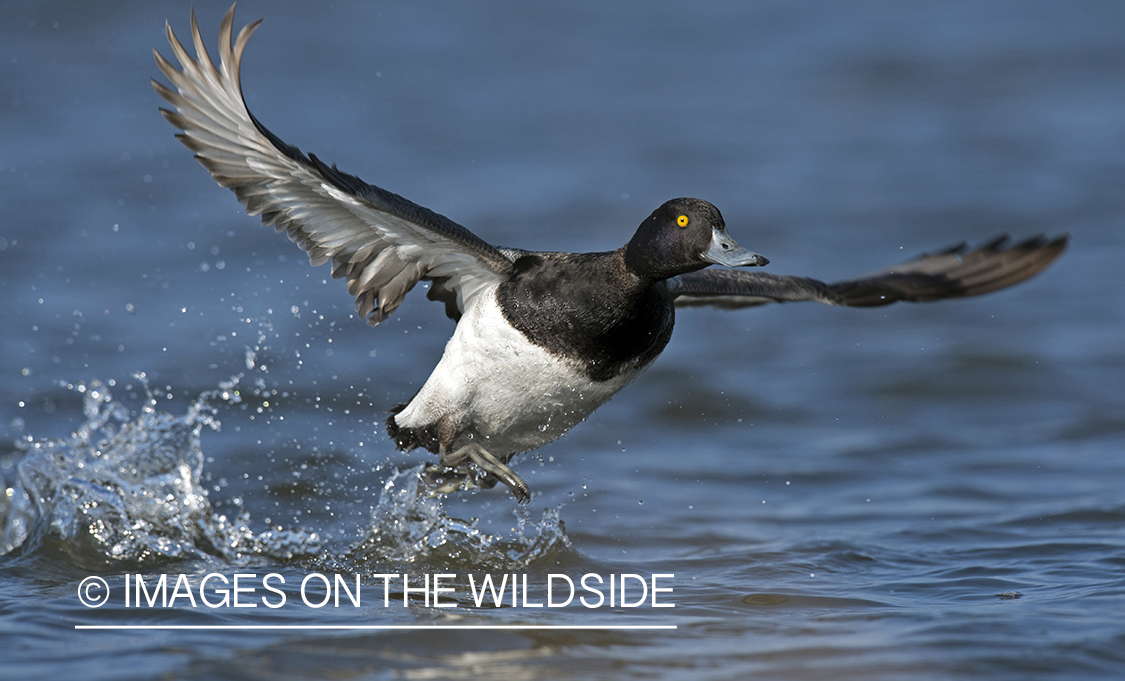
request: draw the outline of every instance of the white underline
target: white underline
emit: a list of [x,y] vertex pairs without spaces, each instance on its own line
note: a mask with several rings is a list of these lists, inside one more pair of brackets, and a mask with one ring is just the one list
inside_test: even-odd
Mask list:
[[676,630],[678,625],[129,625],[75,625],[75,630],[595,630]]

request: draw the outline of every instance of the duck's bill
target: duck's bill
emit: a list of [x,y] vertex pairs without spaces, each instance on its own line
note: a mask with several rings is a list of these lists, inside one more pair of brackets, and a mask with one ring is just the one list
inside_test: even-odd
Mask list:
[[770,261],[763,256],[742,247],[728,235],[716,229],[713,233],[711,243],[708,249],[703,255],[703,259],[711,263],[732,267],[749,266],[764,266]]

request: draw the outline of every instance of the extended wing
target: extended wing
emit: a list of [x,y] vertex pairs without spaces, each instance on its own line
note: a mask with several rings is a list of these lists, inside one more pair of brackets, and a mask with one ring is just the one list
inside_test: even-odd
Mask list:
[[167,120],[183,131],[178,137],[220,185],[232,189],[250,215],[260,215],[263,223],[285,233],[307,253],[313,266],[332,261],[332,277],[345,278],[359,313],[373,326],[388,317],[421,278],[435,281],[429,297],[445,301],[448,314],[457,318],[477,293],[509,275],[512,260],[455,222],[392,193],[337,170],[281,141],[250,114],[241,92],[239,72],[244,49],[259,20],[243,28],[232,46],[233,5],[221,22],[218,69],[207,54],[192,11],[191,26],[196,56],[193,60],[167,25],[167,39],[182,69],[178,69],[153,50],[158,66],[178,92],[154,80],[154,89],[177,110],[161,110]]
[[757,271],[711,268],[681,275],[668,280],[667,285],[678,307],[701,306],[705,305],[728,308],[748,307],[773,302],[809,301],[841,306],[871,307],[885,305],[900,301],[921,302],[978,295],[1007,287],[1029,278],[1047,266],[1064,251],[1069,237],[1065,235],[1048,240],[1040,235],[1005,249],[1007,237],[1003,236],[972,251],[963,244],[932,254],[923,254],[909,261],[855,279],[829,284],[810,278],[774,275]]

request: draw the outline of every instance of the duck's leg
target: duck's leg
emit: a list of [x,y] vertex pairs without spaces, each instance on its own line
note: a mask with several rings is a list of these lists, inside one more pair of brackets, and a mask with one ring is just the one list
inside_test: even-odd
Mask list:
[[431,496],[450,493],[464,489],[469,489],[478,486],[467,468],[464,464],[469,463],[468,446],[453,450],[441,445],[438,452],[439,462],[435,464],[427,464],[422,473],[422,477]]
[[[478,444],[474,443],[454,450],[441,447],[438,454],[439,460],[438,464],[430,464],[422,472],[431,494],[445,494],[464,489],[470,489],[474,487],[487,489],[492,488],[498,480],[507,485],[520,503],[527,503],[530,499],[530,490],[524,481],[510,468]],[[475,475],[463,466],[470,461],[478,467],[483,474]]]
[[497,478],[507,486],[521,504],[528,503],[530,499],[530,490],[524,481],[508,466],[478,444],[474,443],[467,446],[469,459],[488,474]]

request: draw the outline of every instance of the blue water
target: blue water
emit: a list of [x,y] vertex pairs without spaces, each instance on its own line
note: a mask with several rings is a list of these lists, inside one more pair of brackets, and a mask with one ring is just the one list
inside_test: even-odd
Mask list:
[[[616,249],[654,207],[672,196],[699,196],[719,205],[735,239],[772,260],[768,270],[837,280],[958,242],[1070,232],[1072,246],[1057,264],[1022,286],[973,300],[862,310],[793,305],[734,312],[683,310],[671,345],[655,366],[568,436],[515,464],[537,495],[521,510],[503,489],[427,501],[414,495],[415,469],[428,455],[397,453],[380,428],[385,410],[413,394],[436,362],[453,325],[419,292],[375,331],[356,319],[348,294],[285,239],[260,226],[177,144],[149,85],[166,18],[187,39],[188,2],[6,3],[0,7],[0,580],[0,677],[122,679],[304,678],[1043,679],[1119,678],[1125,668],[1125,228],[1125,4],[1014,2],[501,3],[243,2],[236,24],[266,16],[247,54],[242,83],[253,112],[286,141],[465,224],[491,243],[547,250]],[[550,574],[669,574],[668,607],[475,607],[466,576],[527,574],[536,603]],[[208,575],[256,574],[255,608],[124,605],[125,577],[184,579],[192,589]],[[303,606],[298,584],[312,573],[362,578],[362,605]],[[385,608],[380,573],[416,580],[448,572],[457,609],[428,607],[392,583]],[[502,626],[498,629],[75,629],[84,626]],[[211,54],[226,1],[194,3]],[[78,586],[90,576],[105,578],[112,599],[98,609],[83,606]],[[283,578],[284,607],[266,607],[262,576]],[[518,626],[676,626],[671,629],[522,630]]]

